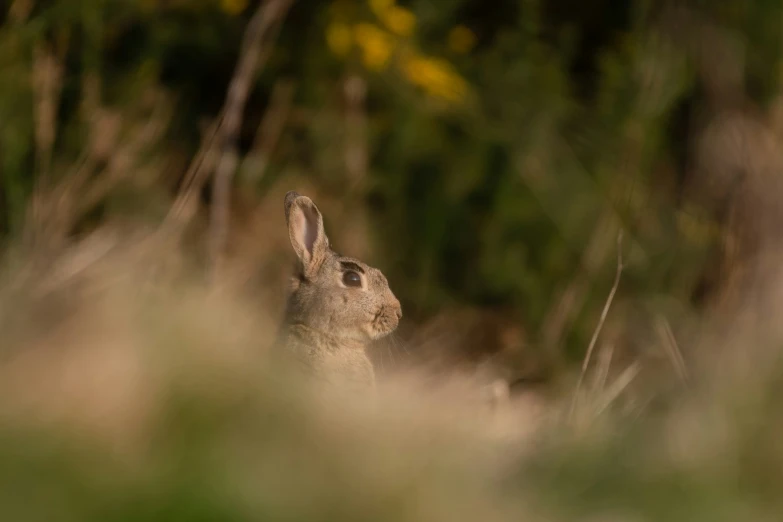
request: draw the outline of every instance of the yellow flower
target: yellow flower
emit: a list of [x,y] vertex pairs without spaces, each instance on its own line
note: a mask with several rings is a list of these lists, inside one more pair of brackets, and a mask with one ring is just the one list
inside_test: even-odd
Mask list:
[[416,19],[414,14],[409,10],[395,6],[392,6],[388,8],[379,16],[389,30],[400,36],[406,37],[411,35],[416,25]]
[[345,56],[350,50],[353,38],[350,27],[345,24],[339,23],[333,23],[328,26],[326,32],[326,38],[327,44],[332,52],[338,56]]
[[451,66],[448,62],[439,59],[413,56],[404,61],[403,70],[406,77],[411,83],[421,88],[428,94],[455,103],[464,99],[468,90],[467,83]]
[[453,28],[448,35],[448,45],[451,50],[456,53],[463,54],[469,52],[474,46],[476,42],[476,38],[473,32],[465,26],[460,25]]
[[378,70],[385,68],[394,48],[394,41],[387,33],[372,24],[366,23],[359,23],[355,29],[355,37],[357,44],[362,48],[362,56],[364,65],[369,69]]
[[385,12],[390,8],[394,7],[394,0],[369,0],[369,4],[372,11],[380,18],[382,18]]
[[248,0],[221,0],[221,6],[222,10],[231,15],[236,15],[242,12],[247,8],[248,4]]

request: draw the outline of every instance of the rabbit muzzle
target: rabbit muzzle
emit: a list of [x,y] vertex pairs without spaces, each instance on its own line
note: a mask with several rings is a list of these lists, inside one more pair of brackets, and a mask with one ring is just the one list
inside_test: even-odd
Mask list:
[[393,332],[397,327],[402,316],[401,305],[396,298],[389,303],[382,305],[374,317],[371,326],[371,338],[378,339]]

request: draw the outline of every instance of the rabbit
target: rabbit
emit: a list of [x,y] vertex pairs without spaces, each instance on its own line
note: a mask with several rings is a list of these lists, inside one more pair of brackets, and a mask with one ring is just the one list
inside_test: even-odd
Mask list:
[[401,304],[392,292],[387,280],[380,271],[356,259],[343,256],[332,250],[325,232],[322,215],[311,199],[291,190],[285,197],[285,215],[291,243],[298,259],[278,341],[285,353],[292,355],[313,375],[333,383],[356,385],[361,388],[375,388],[375,372],[366,350],[370,342],[392,333],[397,327],[402,316]]

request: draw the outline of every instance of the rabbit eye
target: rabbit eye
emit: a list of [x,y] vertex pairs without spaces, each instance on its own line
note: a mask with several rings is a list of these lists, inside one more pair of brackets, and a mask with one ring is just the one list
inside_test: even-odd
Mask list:
[[351,287],[361,287],[361,277],[357,272],[353,271],[346,271],[343,275],[343,282],[346,286]]

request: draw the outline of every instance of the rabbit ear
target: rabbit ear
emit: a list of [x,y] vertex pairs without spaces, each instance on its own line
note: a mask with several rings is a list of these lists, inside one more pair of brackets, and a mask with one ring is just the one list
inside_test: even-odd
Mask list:
[[289,231],[289,236],[294,250],[302,265],[304,276],[309,279],[316,274],[328,252],[328,240],[325,234],[322,215],[310,198],[291,191],[286,194],[285,201],[285,213]]

